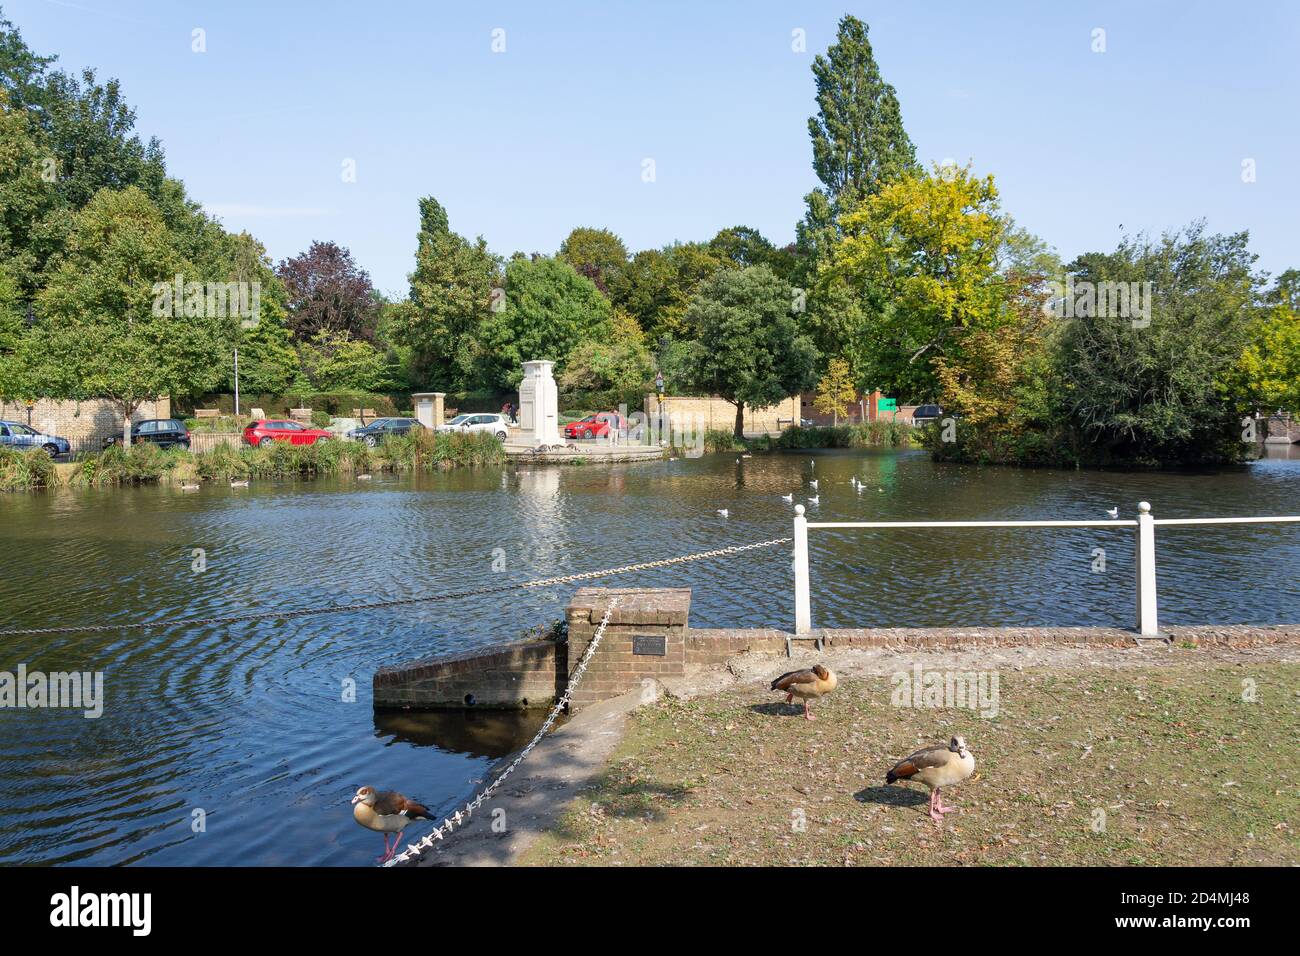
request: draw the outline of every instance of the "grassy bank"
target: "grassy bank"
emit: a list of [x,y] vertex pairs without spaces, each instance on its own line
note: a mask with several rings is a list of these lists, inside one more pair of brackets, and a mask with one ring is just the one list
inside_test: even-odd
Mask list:
[[913,428],[905,423],[878,421],[859,424],[849,424],[838,426],[810,427],[794,426],[786,429],[776,436],[759,436],[754,438],[736,439],[730,430],[713,429],[706,432],[704,442],[706,452],[728,452],[737,451],[759,453],[786,450],[846,449],[859,448],[909,448]]
[[462,466],[500,465],[506,460],[503,446],[491,435],[423,432],[390,438],[376,449],[357,442],[334,440],[303,447],[280,443],[263,448],[221,446],[202,453],[140,445],[124,448],[115,446],[75,463],[61,480],[55,465],[42,450],[24,454],[0,448],[0,489],[7,491],[34,490],[64,484],[74,487],[101,487],[137,484],[295,478],[388,471],[398,473],[439,470]]
[[[602,780],[575,800],[556,829],[539,839],[521,861],[529,864],[820,865],[1293,865],[1300,861],[1300,756],[1294,735],[1298,664],[1274,661],[1247,665],[1181,663],[1113,670],[1039,668],[1001,673],[1000,712],[987,721],[964,711],[891,707],[892,682],[886,677],[843,678],[835,694],[813,706],[820,719],[810,724],[754,685],[691,701],[664,700],[631,714],[628,730]],[[961,808],[938,829],[926,814],[927,791],[919,785],[884,786],[885,771],[918,744],[963,732],[978,759],[976,778],[944,793],[946,804]],[[1243,677],[1257,681],[1257,701],[1242,702]],[[1093,829],[1104,811],[1105,828]]]
[[20,451],[6,447],[0,447],[0,492],[33,490],[51,487],[57,484],[59,480],[55,463],[43,449],[36,449],[32,451]]

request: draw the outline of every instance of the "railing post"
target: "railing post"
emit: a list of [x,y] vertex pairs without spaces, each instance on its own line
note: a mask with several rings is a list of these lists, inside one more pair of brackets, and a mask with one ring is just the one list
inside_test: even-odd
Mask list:
[[795,506],[794,531],[794,547],[793,566],[795,582],[795,635],[809,634],[811,630],[810,609],[809,560],[807,522],[804,505],[800,504]]
[[1157,603],[1154,519],[1149,502],[1138,502],[1138,523],[1136,541],[1136,625],[1142,637],[1159,636]]

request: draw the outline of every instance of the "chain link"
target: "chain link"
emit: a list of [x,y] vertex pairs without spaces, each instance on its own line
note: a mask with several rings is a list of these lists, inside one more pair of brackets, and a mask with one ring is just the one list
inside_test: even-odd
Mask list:
[[406,850],[386,861],[383,866],[390,867],[417,857],[467,820],[500,786],[535,748],[551,728],[561,712],[568,704],[574,690],[578,685],[603,637],[619,599],[616,595],[610,601],[602,619],[579,663],[569,677],[566,689],[554,706],[536,735],[497,777],[473,799],[465,805],[463,812],[459,809],[419,842],[409,844]]
[[249,614],[114,624],[0,630],[0,637],[87,633],[164,628],[205,626],[263,620],[285,620],[327,614],[398,607],[525,589],[542,588],[618,574],[642,571],[735,554],[790,543],[793,538],[785,537],[751,544],[734,546],[670,558],[606,569],[571,574],[517,583],[423,596],[283,611],[262,612]]

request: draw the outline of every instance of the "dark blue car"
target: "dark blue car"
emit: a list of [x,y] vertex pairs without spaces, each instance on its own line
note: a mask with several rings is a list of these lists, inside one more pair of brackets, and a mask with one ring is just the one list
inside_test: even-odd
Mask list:
[[44,448],[51,457],[68,454],[70,450],[70,443],[64,438],[44,434],[23,423],[11,421],[0,421],[0,446],[22,449]]

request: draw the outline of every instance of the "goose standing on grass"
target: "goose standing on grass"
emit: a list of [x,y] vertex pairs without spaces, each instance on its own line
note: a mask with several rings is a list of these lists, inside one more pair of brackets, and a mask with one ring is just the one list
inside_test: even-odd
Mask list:
[[940,794],[941,787],[956,785],[970,778],[975,768],[975,759],[961,736],[953,736],[947,746],[935,745],[916,751],[897,763],[886,775],[886,784],[891,784],[899,780],[915,780],[924,784],[931,789],[929,814],[936,823],[942,823],[942,815],[957,809],[943,806]]
[[770,686],[771,690],[786,692],[786,704],[791,703],[796,695],[802,699],[805,719],[810,720],[817,719],[809,713],[808,704],[809,699],[817,699],[831,693],[837,687],[837,677],[827,668],[820,663],[809,669],[789,672],[775,679]]
[[[378,861],[385,862],[395,854],[403,830],[413,820],[421,819],[430,820],[435,819],[426,807],[394,791],[377,792],[372,786],[361,786],[352,799],[354,818],[361,826],[384,834],[385,854]],[[388,833],[394,833],[393,845],[389,847]]]

